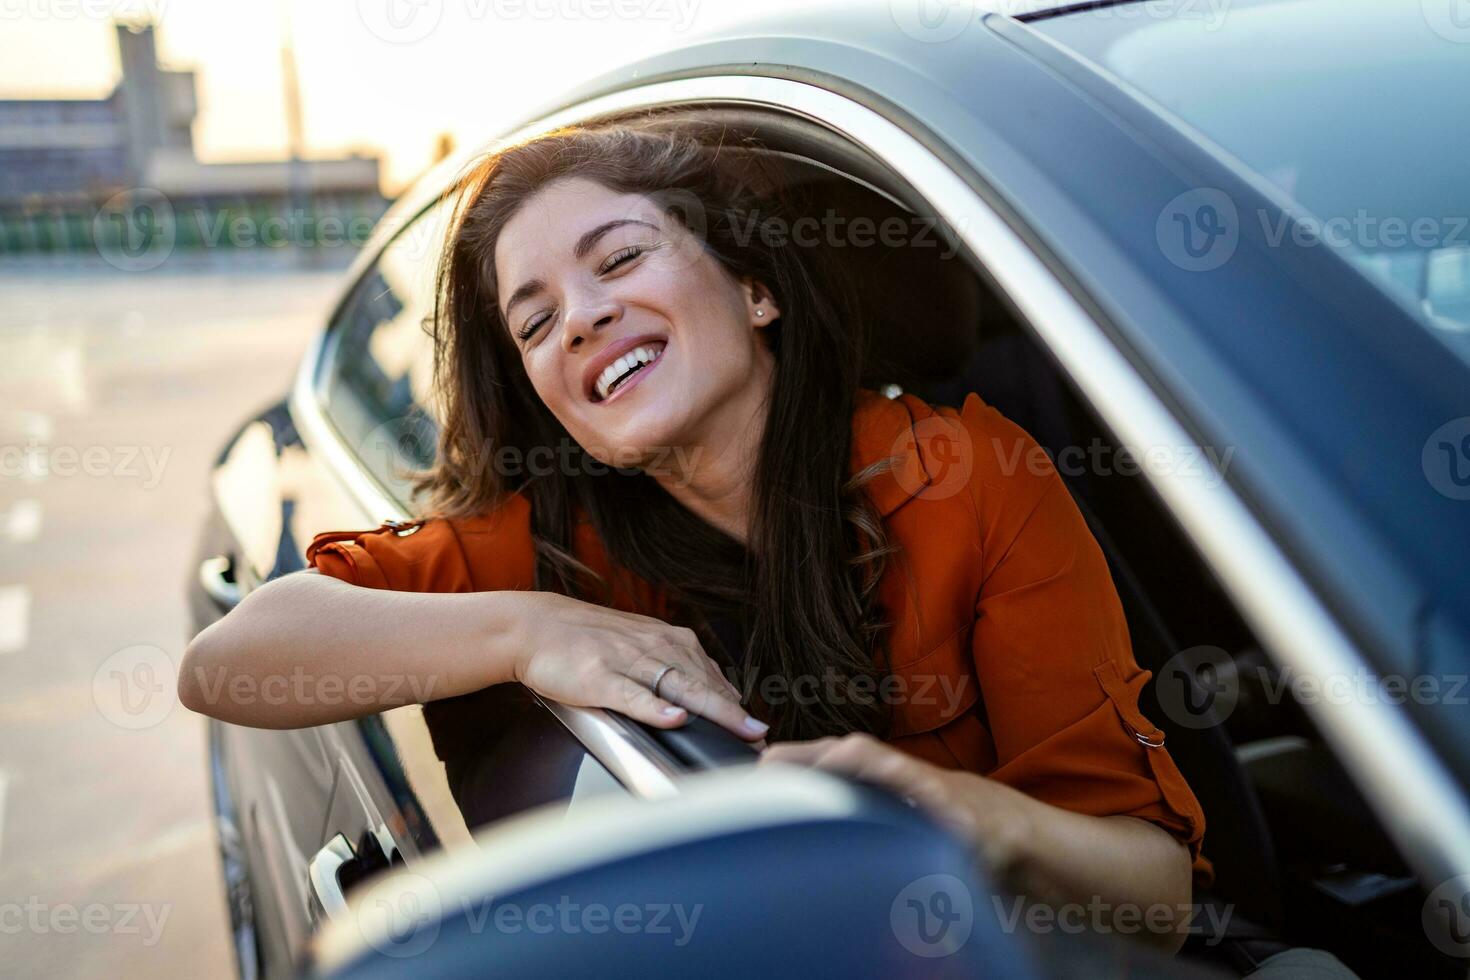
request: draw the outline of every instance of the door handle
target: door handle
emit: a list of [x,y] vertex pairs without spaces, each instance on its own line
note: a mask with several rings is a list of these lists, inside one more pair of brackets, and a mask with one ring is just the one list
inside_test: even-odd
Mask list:
[[317,921],[324,915],[330,919],[346,918],[348,910],[340,875],[343,868],[356,861],[356,856],[347,838],[339,832],[312,857],[308,864],[308,877],[312,902],[313,919]]
[[346,918],[349,911],[345,895],[346,890],[362,879],[395,863],[402,863],[396,847],[392,847],[392,859],[386,854],[377,836],[370,830],[363,830],[355,849],[344,834],[338,832],[310,859],[307,870],[313,923],[319,922],[324,915],[329,919]]
[[227,556],[221,555],[208,558],[202,561],[199,568],[199,578],[200,584],[207,596],[220,608],[227,611],[238,605],[241,599],[241,591],[238,582],[233,580],[233,560]]

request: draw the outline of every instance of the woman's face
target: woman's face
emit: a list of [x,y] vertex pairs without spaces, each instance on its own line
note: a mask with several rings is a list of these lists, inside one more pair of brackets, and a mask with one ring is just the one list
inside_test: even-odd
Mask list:
[[774,361],[758,331],[781,314],[768,292],[735,279],[674,216],[665,217],[655,202],[639,194],[620,194],[586,178],[570,177],[548,184],[526,201],[505,226],[494,251],[500,309],[537,395],[588,453],[608,465],[647,467],[676,447],[702,446],[719,431],[720,420],[766,397]]

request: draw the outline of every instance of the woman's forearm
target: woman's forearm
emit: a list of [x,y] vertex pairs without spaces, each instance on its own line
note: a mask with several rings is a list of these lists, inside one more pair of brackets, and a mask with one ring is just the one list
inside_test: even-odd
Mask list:
[[[1084,922],[1087,927],[1135,936],[1172,952],[1177,950],[1185,938],[1192,898],[1191,865],[1188,848],[1151,822],[1124,816],[1091,816],[1055,807],[990,780],[983,788],[966,781],[955,791],[976,793],[978,806],[1008,813],[1008,828],[999,833],[1006,883],[1023,903],[1050,906],[1059,926],[1070,926],[1063,918]],[[998,794],[1004,794],[1006,802],[998,807]]]
[[233,611],[198,634],[186,649],[178,680],[178,696],[188,708],[239,725],[279,729],[306,727],[359,717],[393,707],[462,694],[514,679],[528,593],[494,592],[461,594],[415,593],[362,588],[310,570],[273,580],[250,593]]
[[761,762],[811,765],[888,787],[924,807],[963,838],[973,842],[999,886],[1013,895],[1012,904],[998,906],[1007,927],[1070,932],[1086,929],[1127,935],[1175,952],[1185,939],[1192,899],[1191,865],[1188,848],[1153,823],[1126,816],[1095,817],[1055,807],[998,781],[965,771],[943,768],[915,758],[864,733],[842,737],[774,744],[763,753]]

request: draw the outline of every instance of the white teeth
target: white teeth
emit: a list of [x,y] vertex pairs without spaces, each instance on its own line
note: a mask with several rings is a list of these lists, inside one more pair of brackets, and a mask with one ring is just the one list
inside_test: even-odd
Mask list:
[[663,347],[641,347],[629,352],[608,365],[599,376],[595,384],[595,389],[600,399],[606,399],[613,384],[636,366],[650,363],[658,358]]

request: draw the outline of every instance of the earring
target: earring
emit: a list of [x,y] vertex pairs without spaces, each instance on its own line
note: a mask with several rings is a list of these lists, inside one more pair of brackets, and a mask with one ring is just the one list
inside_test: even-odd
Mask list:
[[761,310],[757,310],[755,314],[759,317],[764,317],[765,311]]

